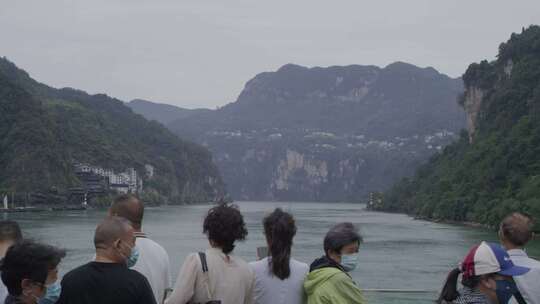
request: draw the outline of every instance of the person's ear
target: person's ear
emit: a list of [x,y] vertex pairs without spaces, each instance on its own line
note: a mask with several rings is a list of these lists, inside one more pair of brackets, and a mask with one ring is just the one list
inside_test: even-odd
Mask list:
[[494,279],[490,277],[485,277],[481,278],[479,283],[484,287],[491,290],[495,290],[496,288],[496,283]]
[[121,249],[121,244],[122,240],[121,239],[117,239],[113,244],[114,248],[117,249]]
[[21,289],[24,290],[29,288],[32,287],[33,283],[33,281],[29,279],[23,279],[21,282]]

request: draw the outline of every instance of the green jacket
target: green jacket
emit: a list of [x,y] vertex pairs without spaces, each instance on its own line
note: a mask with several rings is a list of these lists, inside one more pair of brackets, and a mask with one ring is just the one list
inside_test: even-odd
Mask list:
[[331,267],[326,267],[314,270],[308,274],[304,282],[304,286],[308,299],[308,304],[365,304],[366,302],[361,291],[348,274],[337,268]]

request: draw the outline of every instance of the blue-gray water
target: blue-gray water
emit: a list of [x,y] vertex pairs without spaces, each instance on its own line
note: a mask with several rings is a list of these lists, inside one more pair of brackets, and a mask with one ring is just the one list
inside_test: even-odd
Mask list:
[[[414,220],[406,215],[363,211],[364,205],[340,203],[286,203],[240,202],[238,204],[245,217],[249,229],[248,241],[238,244],[235,253],[249,261],[254,260],[256,255],[256,247],[264,245],[261,221],[264,215],[276,207],[281,207],[293,213],[297,221],[298,230],[292,255],[297,259],[309,263],[315,258],[322,255],[322,240],[329,227],[338,222],[350,221],[359,225],[365,241],[360,250],[361,259],[358,269],[351,273],[362,289],[367,289],[366,294],[370,303],[430,303],[435,297],[449,269],[455,267],[470,247],[481,240],[496,240],[496,234],[486,230]],[[42,241],[61,246],[68,250],[68,255],[61,265],[63,273],[89,260],[93,255],[93,233],[96,225],[105,215],[105,210],[89,210],[69,212],[4,214],[4,218],[16,219],[21,224],[26,236]],[[188,253],[206,248],[208,243],[202,232],[202,219],[209,205],[174,206],[147,208],[143,228],[148,235],[165,247],[170,256],[173,275],[175,279],[184,258]],[[433,292],[405,294],[373,292],[368,289],[404,289],[427,290]]]

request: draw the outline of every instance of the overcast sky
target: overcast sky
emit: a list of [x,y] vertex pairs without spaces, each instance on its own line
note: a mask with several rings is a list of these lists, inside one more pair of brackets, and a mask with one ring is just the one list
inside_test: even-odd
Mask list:
[[540,23],[540,0],[526,0],[514,2],[491,0],[397,0],[393,1],[329,0],[170,0],[126,1],[108,0],[65,1],[47,0],[0,0],[0,53],[27,71],[37,80],[56,87],[73,87],[93,93],[104,93],[127,101],[140,98],[187,107],[215,107],[234,101],[247,81],[258,73],[275,70],[287,62],[308,66],[323,66],[356,64],[384,66],[395,61],[404,61],[424,67],[431,66],[452,77],[459,77],[471,62],[494,58],[500,43],[507,40],[512,32],[519,32],[523,26]]

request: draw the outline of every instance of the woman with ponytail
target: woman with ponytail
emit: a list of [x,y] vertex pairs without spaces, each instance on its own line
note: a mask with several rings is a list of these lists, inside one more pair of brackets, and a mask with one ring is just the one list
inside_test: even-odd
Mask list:
[[291,249],[296,231],[295,221],[292,215],[277,208],[263,220],[264,231],[268,247],[269,256],[258,261],[250,264],[255,274],[255,283],[253,296],[255,304],[300,304],[304,302],[303,282],[309,269],[308,265],[297,261],[291,258]]

